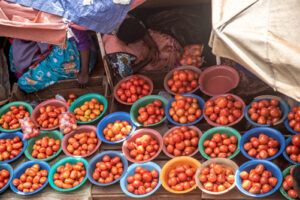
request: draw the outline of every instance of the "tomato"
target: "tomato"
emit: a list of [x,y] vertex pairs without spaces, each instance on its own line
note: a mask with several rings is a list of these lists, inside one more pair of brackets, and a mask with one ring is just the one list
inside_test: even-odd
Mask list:
[[287,193],[290,197],[294,199],[298,198],[298,194],[297,193],[294,189],[290,189]]
[[300,147],[300,135],[294,135],[292,139],[292,144],[298,147]]

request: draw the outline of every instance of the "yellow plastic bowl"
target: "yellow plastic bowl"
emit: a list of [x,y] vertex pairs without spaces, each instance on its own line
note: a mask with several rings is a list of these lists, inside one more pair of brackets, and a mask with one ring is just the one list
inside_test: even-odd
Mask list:
[[180,194],[187,193],[193,190],[197,187],[197,184],[194,185],[194,186],[187,190],[180,191],[176,191],[169,187],[167,183],[169,171],[173,169],[179,165],[188,164],[197,169],[201,164],[199,161],[191,157],[185,156],[181,156],[172,159],[166,163],[163,167],[160,175],[160,179],[163,186],[166,190],[172,193]]

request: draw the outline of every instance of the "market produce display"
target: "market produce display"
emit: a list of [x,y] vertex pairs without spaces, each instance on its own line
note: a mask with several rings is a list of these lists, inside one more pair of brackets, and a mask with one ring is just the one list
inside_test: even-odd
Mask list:
[[40,169],[40,165],[39,164],[35,164],[28,168],[27,168],[23,174],[18,178],[14,179],[12,183],[18,190],[23,192],[25,193],[32,192],[39,189],[40,188],[47,182],[48,176],[48,172],[49,171]]
[[282,181],[282,186],[281,190],[283,189],[288,196],[293,199],[297,199],[298,197],[297,191],[295,189],[293,184],[293,180],[292,173],[295,167],[296,166],[292,166],[288,168],[283,172],[283,173],[287,170],[288,170],[287,174],[284,178],[283,183]]
[[183,70],[174,70],[171,77],[167,80],[167,85],[173,93],[179,94],[188,93],[192,92],[194,89],[198,87],[198,83],[199,73],[190,69],[187,69]]
[[22,120],[21,121],[21,126],[23,133],[23,137],[24,139],[28,139],[38,136],[40,133],[40,129],[38,129],[38,128],[30,117],[26,117]]
[[215,157],[223,158],[230,157],[237,149],[237,144],[238,140],[236,136],[228,136],[227,134],[221,133],[215,133],[210,140],[206,140],[203,142],[204,152],[212,158],[217,158]]
[[112,142],[122,140],[127,137],[130,132],[131,132],[133,127],[129,124],[129,122],[124,120],[120,121],[121,120],[117,120],[113,123],[110,123],[104,128],[103,133],[105,137],[105,139]]
[[211,121],[216,124],[225,126],[230,124],[233,125],[235,121],[240,120],[242,115],[243,115],[244,110],[243,110],[245,105],[242,101],[238,99],[238,97],[234,95],[234,96],[230,94],[226,95],[222,95],[216,98],[211,99],[206,102],[205,104],[204,111],[204,115]]
[[75,94],[69,94],[68,96],[67,103],[70,107],[72,103],[77,99],[77,95]]
[[0,124],[3,129],[16,129],[20,128],[21,125],[19,120],[24,118],[25,117],[30,117],[30,114],[26,109],[24,105],[19,105],[21,106],[11,106],[9,109],[9,111],[2,115],[0,119]]
[[86,174],[86,170],[83,162],[77,162],[77,163],[73,165],[67,162],[65,165],[59,165],[61,166],[57,167],[56,172],[53,176],[54,183],[58,188],[69,189],[75,187],[81,183],[85,178]]
[[127,191],[136,195],[143,195],[149,193],[154,189],[157,187],[159,180],[159,172],[155,169],[151,170],[144,168],[140,166],[135,167],[135,171],[134,175],[128,176],[126,179],[126,180],[128,184],[126,187]]
[[68,112],[64,113],[63,113],[59,115],[59,126],[60,130],[63,134],[67,134],[71,132],[71,131],[75,131],[76,130],[78,126],[77,125],[76,119],[74,113]]
[[8,185],[8,183],[10,176],[10,172],[8,170],[4,169],[3,169],[1,170],[0,171],[0,189],[2,189],[7,183]]
[[24,144],[22,140],[19,136],[16,136],[12,139],[9,138],[5,139],[0,139],[0,161],[5,161],[14,159],[17,156],[21,153],[24,147]]
[[123,164],[121,161],[120,157],[117,156],[112,158],[110,156],[106,155],[102,158],[102,160],[101,161],[96,163],[96,167],[92,175],[93,179],[99,182],[100,183],[110,183],[120,178],[120,177],[124,171]]
[[145,126],[153,124],[160,122],[164,118],[165,114],[165,111],[163,107],[162,106],[162,102],[159,100],[154,100],[153,103],[149,103],[144,107],[140,107],[138,111],[138,114],[137,121]]
[[294,106],[293,105],[291,112],[289,112],[287,117],[289,121],[288,124],[295,132],[299,132],[300,134],[300,106],[298,105]]
[[77,120],[82,122],[86,122],[91,121],[97,118],[104,110],[104,105],[99,102],[96,98],[92,98],[90,101],[85,101],[80,107],[76,107],[74,110],[74,113]]
[[59,150],[61,145],[61,141],[58,139],[56,140],[50,137],[46,136],[44,136],[44,137],[35,141],[35,143],[32,148],[32,152],[31,155],[33,158],[42,159],[48,158],[54,155]]
[[300,134],[298,135],[296,135],[292,136],[292,140],[290,145],[286,146],[286,152],[291,160],[295,162],[300,163]]
[[258,123],[259,124],[266,124],[268,125],[273,124],[279,121],[283,115],[283,112],[280,107],[280,103],[277,99],[273,99],[269,100],[263,99],[265,100],[255,101],[251,103],[251,107],[249,108],[248,113],[250,117],[251,120]]
[[58,107],[51,105],[47,105],[49,106],[43,106],[39,108],[39,116],[37,117],[37,121],[39,125],[43,128],[52,128],[59,125],[59,120],[58,116],[62,113],[66,112],[67,110],[65,107],[61,106],[62,107]]
[[194,153],[197,149],[198,144],[199,140],[199,133],[194,129],[187,126],[182,126],[174,129],[166,135],[164,136],[163,140],[165,147],[164,146],[165,151],[174,156],[189,156]]

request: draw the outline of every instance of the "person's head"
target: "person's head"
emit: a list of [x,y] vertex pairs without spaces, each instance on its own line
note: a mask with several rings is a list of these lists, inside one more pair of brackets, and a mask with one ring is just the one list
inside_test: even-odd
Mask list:
[[146,33],[147,30],[146,29],[137,19],[133,18],[126,18],[120,26],[117,33],[117,37],[122,41],[127,44],[132,43],[138,41],[142,39]]
[[293,181],[293,187],[298,194],[299,196],[300,192],[300,165],[298,165],[293,169],[292,173]]

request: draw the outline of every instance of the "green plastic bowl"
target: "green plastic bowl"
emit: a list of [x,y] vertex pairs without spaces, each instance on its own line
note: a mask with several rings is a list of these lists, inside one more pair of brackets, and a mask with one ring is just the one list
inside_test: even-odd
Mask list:
[[[9,111],[11,106],[17,106],[24,105],[26,110],[27,111],[31,114],[33,110],[32,106],[29,104],[25,102],[21,101],[14,101],[16,102],[12,102],[3,106],[2,108],[1,106],[0,113],[0,117],[5,114]],[[14,132],[22,129],[21,128],[21,127],[17,129],[5,129],[0,126],[0,131],[3,132]]]
[[38,137],[31,138],[28,142],[27,147],[24,153],[26,157],[30,160],[37,161],[44,161],[46,162],[51,160],[58,156],[62,150],[62,146],[60,146],[59,150],[53,155],[50,157],[43,159],[37,159],[31,156],[31,154],[33,150],[33,146],[37,140],[42,138],[45,136],[47,136],[56,140],[58,139],[61,141],[61,145],[62,143],[63,136],[59,131],[55,130],[51,130],[53,131],[41,131],[40,135],[36,136]]
[[[287,199],[292,200],[296,200],[298,199],[291,198],[287,193],[282,186],[281,184],[280,190],[281,194]],[[284,169],[283,173],[282,171],[283,178],[284,180],[285,176],[289,175],[290,171],[291,168],[296,166],[297,165],[293,165],[291,166],[287,167],[289,168]]]
[[69,109],[69,111],[73,112],[74,110],[82,105],[87,101],[89,101],[93,98],[94,98],[99,101],[99,103],[104,105],[104,109],[102,113],[97,117],[94,119],[90,121],[85,122],[79,121],[77,119],[77,123],[80,124],[88,124],[92,123],[96,121],[103,116],[107,109],[108,105],[107,101],[105,97],[99,94],[95,93],[91,93],[82,96],[75,100],[71,105]]
[[[163,97],[162,97],[158,95],[149,95],[137,100],[132,106],[130,110],[130,117],[133,123],[138,127],[144,127],[143,124],[142,124],[137,121],[138,113],[139,108],[143,107],[150,103],[153,103],[154,100],[159,100],[162,102],[162,106],[164,110],[167,106],[168,102],[168,100]],[[166,115],[162,120],[157,123],[156,123],[149,125],[145,126],[148,127],[155,126],[161,124],[162,122],[166,120]]]
[[[52,166],[50,172],[48,176],[49,183],[54,190],[65,192],[72,191],[77,189],[83,185],[87,179],[87,170],[88,162],[86,159],[82,158],[68,157],[66,157],[60,160]],[[54,183],[53,177],[56,172],[56,170],[59,166],[64,165],[67,163],[69,163],[72,165],[76,164],[78,162],[82,162],[84,163],[85,171],[86,169],[86,174],[84,179],[81,183],[74,187],[73,188],[65,189],[57,187]]]
[[199,141],[198,146],[200,152],[202,156],[208,160],[212,158],[204,152],[203,142],[206,140],[210,140],[213,136],[216,133],[225,134],[229,136],[236,136],[238,140],[237,147],[236,151],[229,157],[227,157],[227,159],[231,159],[235,157],[240,151],[240,142],[241,136],[239,132],[233,128],[229,127],[222,126],[216,127],[215,127],[208,130],[201,136]]

